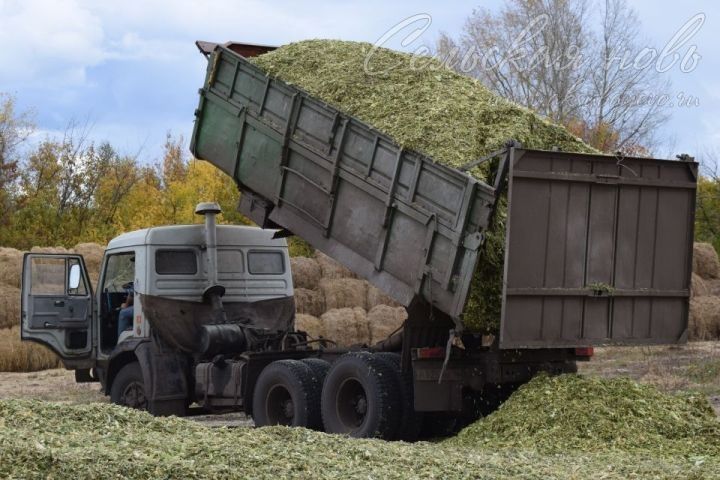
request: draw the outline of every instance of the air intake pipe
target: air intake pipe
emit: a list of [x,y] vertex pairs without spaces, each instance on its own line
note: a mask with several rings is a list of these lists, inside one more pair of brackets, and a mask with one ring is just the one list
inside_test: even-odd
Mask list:
[[203,299],[211,304],[214,318],[214,323],[227,323],[227,317],[223,306],[222,297],[225,293],[225,288],[218,283],[217,240],[216,215],[222,212],[218,204],[213,202],[202,202],[197,205],[195,213],[199,215],[204,215],[205,253],[208,284],[203,293]]

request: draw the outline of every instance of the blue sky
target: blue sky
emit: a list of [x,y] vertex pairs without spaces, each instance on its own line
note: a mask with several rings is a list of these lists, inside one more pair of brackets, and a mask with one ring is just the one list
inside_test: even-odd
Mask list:
[[[90,125],[90,137],[96,141],[108,140],[125,154],[140,154],[141,160],[151,162],[159,158],[166,132],[190,136],[198,89],[203,83],[205,61],[193,44],[198,39],[222,42],[232,40],[278,45],[307,38],[336,38],[374,42],[394,25],[413,14],[426,13],[432,16],[432,25],[411,45],[404,47],[394,40],[388,46],[413,50],[421,44],[432,45],[439,31],[459,33],[465,18],[477,6],[496,8],[502,1],[322,1],[276,1],[216,0],[211,2],[187,0],[164,1],[158,0],[91,1],[77,0],[0,0],[0,91],[15,95],[21,109],[35,109],[38,131],[35,140],[62,132],[71,120]],[[641,21],[640,30],[650,43],[661,48],[690,17],[701,12],[707,16],[704,25],[688,44],[695,44],[700,58],[694,71],[685,74],[675,67],[666,74],[674,84],[668,93],[673,97],[681,93],[698,98],[699,106],[671,108],[672,118],[660,134],[666,142],[657,153],[664,156],[676,151],[700,154],[709,149],[720,151],[720,2],[686,0],[682,2],[639,0],[631,2]]]

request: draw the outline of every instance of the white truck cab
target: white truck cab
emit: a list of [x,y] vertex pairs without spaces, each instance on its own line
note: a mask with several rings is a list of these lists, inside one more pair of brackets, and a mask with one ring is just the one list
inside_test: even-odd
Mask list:
[[[211,228],[214,232],[215,248],[208,248],[207,224],[153,227],[123,234],[110,241],[105,252],[97,287],[92,289],[82,256],[74,254],[51,254],[31,253],[25,254],[23,271],[21,339],[42,343],[57,353],[67,368],[82,369],[94,368],[106,361],[126,342],[149,337],[151,330],[148,320],[148,304],[157,298],[178,305],[202,304],[209,284],[223,285],[222,301],[228,306],[281,298],[292,298],[293,290],[287,244],[285,238],[274,238],[275,231],[246,226],[214,225],[214,217]],[[132,325],[127,331],[118,332],[118,319],[122,305],[127,301],[129,294],[133,297]]]

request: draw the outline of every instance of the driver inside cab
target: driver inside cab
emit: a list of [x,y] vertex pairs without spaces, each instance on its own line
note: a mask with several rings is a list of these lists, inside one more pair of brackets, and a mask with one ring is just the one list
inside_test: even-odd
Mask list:
[[133,326],[133,321],[134,309],[133,305],[134,301],[134,290],[133,281],[121,286],[126,290],[127,294],[125,301],[121,304],[118,319],[118,338],[125,330],[131,330]]

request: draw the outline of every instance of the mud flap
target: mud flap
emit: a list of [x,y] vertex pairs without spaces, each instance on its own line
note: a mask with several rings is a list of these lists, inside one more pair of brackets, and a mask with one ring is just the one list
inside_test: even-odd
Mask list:
[[152,341],[140,344],[135,351],[142,370],[148,401],[148,411],[154,415],[166,415],[175,414],[184,409],[190,399],[189,376],[189,362],[187,356],[168,347],[154,334]]

